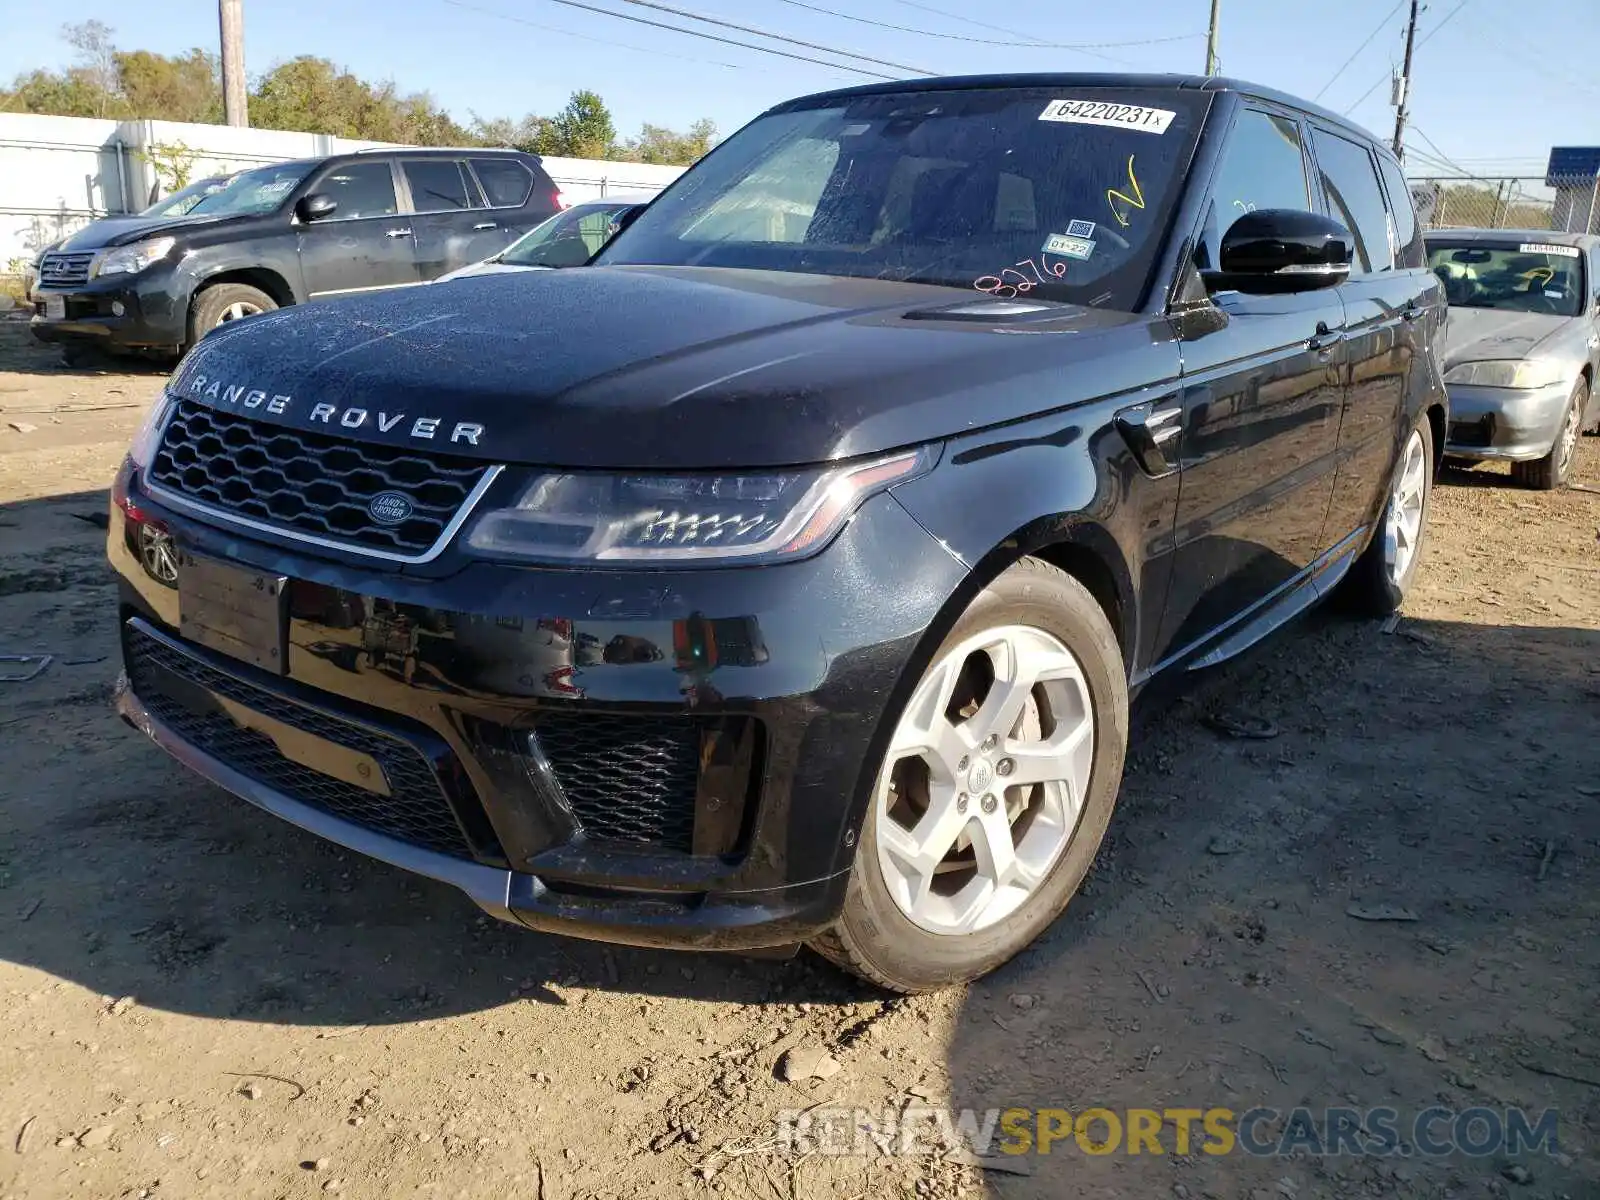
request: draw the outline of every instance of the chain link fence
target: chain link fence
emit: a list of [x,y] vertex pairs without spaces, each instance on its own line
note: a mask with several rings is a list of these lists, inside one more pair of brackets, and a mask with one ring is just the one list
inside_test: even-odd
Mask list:
[[1550,230],[1584,233],[1600,232],[1600,180],[1591,175],[1568,177],[1414,177],[1408,180],[1416,207],[1426,229],[1484,228]]

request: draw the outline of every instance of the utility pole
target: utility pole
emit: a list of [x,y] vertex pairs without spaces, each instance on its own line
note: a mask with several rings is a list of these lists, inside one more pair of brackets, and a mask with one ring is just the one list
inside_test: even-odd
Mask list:
[[1211,0],[1210,13],[1210,21],[1206,55],[1206,75],[1211,76],[1217,74],[1219,67],[1219,63],[1217,51],[1219,34],[1220,0]]
[[1412,69],[1413,52],[1419,13],[1419,0],[1411,0],[1402,73],[1398,81],[1396,98],[1397,110],[1393,147],[1396,158],[1403,162],[1403,133],[1408,114],[1409,88]]
[[247,91],[244,62],[242,0],[219,0],[219,14],[222,86],[226,124],[235,127],[248,127]]

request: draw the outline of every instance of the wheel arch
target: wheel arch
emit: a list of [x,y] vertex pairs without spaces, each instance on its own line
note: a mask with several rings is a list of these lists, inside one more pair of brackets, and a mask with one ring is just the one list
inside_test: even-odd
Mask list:
[[298,302],[289,283],[281,274],[271,268],[255,266],[220,269],[200,279],[190,298],[189,307],[190,313],[203,292],[218,285],[236,283],[254,287],[271,297],[279,307],[288,307]]

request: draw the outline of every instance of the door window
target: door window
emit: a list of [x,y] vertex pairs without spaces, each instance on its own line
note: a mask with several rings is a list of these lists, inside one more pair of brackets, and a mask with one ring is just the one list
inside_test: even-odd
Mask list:
[[1400,265],[1407,267],[1423,266],[1425,259],[1425,250],[1411,192],[1397,164],[1388,158],[1380,156],[1380,167],[1389,196],[1389,203],[1395,227],[1397,254]]
[[533,183],[532,175],[523,164],[513,159],[480,158],[470,160],[472,168],[487,195],[489,205],[499,207],[520,207],[527,199]]
[[334,167],[316,183],[312,191],[330,196],[338,204],[332,219],[349,219],[395,215],[398,209],[391,168],[387,159],[347,163]]
[[411,160],[403,162],[403,168],[411,194],[414,211],[418,213],[443,212],[462,210],[472,207],[468,185],[461,163],[453,160]]
[[1322,180],[1332,215],[1352,231],[1356,244],[1352,275],[1388,271],[1395,267],[1389,218],[1371,154],[1365,146],[1319,130],[1316,136],[1316,151]]
[[1220,164],[1212,188],[1212,201],[1200,250],[1201,267],[1208,270],[1219,265],[1220,237],[1241,215],[1261,209],[1309,210],[1309,194],[1299,126],[1293,120],[1255,110],[1241,112]]

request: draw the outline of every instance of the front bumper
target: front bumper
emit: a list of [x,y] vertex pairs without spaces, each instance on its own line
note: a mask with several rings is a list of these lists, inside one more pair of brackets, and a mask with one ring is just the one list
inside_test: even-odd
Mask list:
[[[426,578],[287,552],[168,512],[133,488],[129,513],[113,505],[108,551],[121,585],[125,666],[132,681],[119,695],[119,712],[185,765],[240,797],[341,845],[458,887],[489,912],[532,928],[639,945],[746,950],[795,942],[828,925],[840,907],[875,766],[882,714],[893,705],[921,636],[966,572],[888,494],[875,497],[823,555],[785,567],[677,572],[544,571],[474,563]],[[184,551],[285,578],[286,670],[272,673],[202,647],[186,636],[178,590],[145,568],[140,526],[164,529]],[[432,782],[380,804],[336,780],[307,787],[302,767],[265,761],[260,729],[301,762],[322,765],[345,781],[366,762],[394,781],[417,762]],[[661,841],[663,792],[650,772],[670,771],[659,730],[678,726],[699,731],[677,798],[694,827],[672,846]],[[393,817],[396,803],[415,806],[426,789],[452,809],[458,841]],[[188,679],[181,687],[153,673],[143,649],[153,646]],[[584,729],[604,732],[586,761]]]
[[[118,275],[67,286],[35,286],[31,297],[34,310],[30,325],[34,338],[52,344],[85,343],[133,349],[172,349],[187,341],[187,292],[178,286],[178,276],[171,267],[159,265],[136,276]],[[64,315],[51,318],[52,301],[59,301]]]
[[1545,457],[1554,445],[1572,390],[1571,383],[1565,382],[1538,389],[1513,389],[1449,384],[1450,417],[1444,453],[1448,456],[1479,459],[1528,460]]

